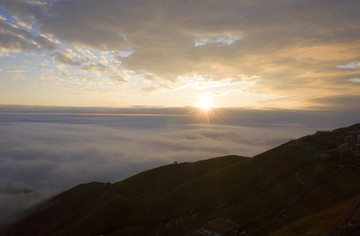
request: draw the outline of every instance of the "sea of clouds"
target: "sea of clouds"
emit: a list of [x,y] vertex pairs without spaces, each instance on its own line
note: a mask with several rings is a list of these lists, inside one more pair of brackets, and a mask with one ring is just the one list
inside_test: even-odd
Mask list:
[[[272,111],[225,109],[213,110],[209,117],[204,118],[205,114],[194,112],[193,108],[173,109],[152,109],[146,108],[111,110],[91,109],[70,109],[48,108],[44,110],[20,107],[1,107],[0,112],[0,206],[0,223],[4,224],[19,216],[24,209],[48,197],[81,183],[94,181],[105,182],[115,182],[145,170],[175,162],[189,162],[232,154],[250,157],[294,138],[313,133],[317,130],[331,129],[352,124],[359,116],[352,113],[345,116],[331,116],[331,113],[324,113],[292,111]],[[107,113],[146,114],[134,116],[93,115]],[[161,116],[146,116],[150,114],[161,114]]]

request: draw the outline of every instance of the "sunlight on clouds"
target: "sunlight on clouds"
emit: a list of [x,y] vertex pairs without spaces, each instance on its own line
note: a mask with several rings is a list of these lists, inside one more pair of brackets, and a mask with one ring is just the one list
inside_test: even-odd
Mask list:
[[102,64],[106,65],[107,63],[108,65],[108,61],[106,57],[102,55],[100,58],[99,62]]
[[231,45],[240,39],[241,39],[240,37],[222,36],[211,36],[213,37],[200,38],[196,38],[194,41],[194,46],[197,47],[204,46],[208,44],[217,44],[230,46]]
[[221,37],[216,37],[216,42],[222,43],[227,45],[231,45],[238,40],[240,39],[238,38],[231,38],[227,36],[219,36]]
[[355,40],[350,43],[331,43],[325,42],[313,44],[308,43],[296,45],[295,47],[291,48],[287,48],[282,50],[278,52],[280,57],[286,58],[290,58],[292,57],[298,61],[311,62],[313,63],[317,61],[321,62],[334,61],[354,59],[358,56],[357,52],[360,48],[359,46],[360,40]]
[[[314,78],[339,77],[353,75],[357,75],[358,73],[357,71],[353,70],[341,71],[339,70],[335,71],[337,70],[330,71],[332,70],[328,70],[324,71],[305,71],[297,76],[297,78],[300,78],[307,79],[312,82]],[[324,83],[326,83],[325,80]]]
[[207,41],[206,39],[195,39],[194,42],[195,47],[203,46],[206,45]]
[[0,48],[0,58],[3,57],[8,57],[10,52],[10,50],[4,48]]
[[32,17],[29,19],[27,19],[31,21],[24,21],[17,17],[13,17],[16,21],[18,26],[19,26],[27,30],[32,30],[34,26],[34,18]]
[[119,55],[120,58],[125,58],[130,56],[136,51],[132,48],[129,48],[129,49],[121,51],[119,51],[118,50],[117,55]]
[[18,69],[14,70],[9,70],[6,72],[11,73],[24,73],[25,71],[26,70],[21,70]]
[[360,63],[358,62],[353,62],[343,65],[342,65],[335,66],[342,69],[359,69],[360,67]]
[[246,90],[253,85],[258,77],[256,76],[252,76],[248,77],[248,76],[242,74],[235,77],[225,78],[221,80],[215,79],[213,74],[203,75],[193,74],[193,76],[180,76],[179,79],[180,83],[175,86],[178,88],[184,88],[198,90],[224,89],[230,89],[230,88],[238,90]]

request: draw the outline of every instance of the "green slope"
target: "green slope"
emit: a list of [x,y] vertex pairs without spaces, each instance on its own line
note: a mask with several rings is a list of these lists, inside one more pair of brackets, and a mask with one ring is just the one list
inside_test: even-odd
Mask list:
[[164,166],[147,171],[141,173],[117,183],[113,184],[113,190],[133,198],[141,199],[149,196],[152,201],[151,195],[157,195],[165,193],[184,183],[200,176],[219,169],[247,160],[248,158],[237,156],[224,156],[202,161],[198,161],[193,163],[187,163],[175,164]]
[[[343,226],[344,220],[348,218],[350,212],[356,202],[360,199],[360,195],[342,202],[335,206],[315,214],[302,218],[295,220],[276,231],[271,234],[271,236],[292,235],[315,236],[323,234],[325,232],[329,232],[325,235],[332,235],[341,232],[343,228],[348,228],[348,224]],[[360,218],[360,211],[357,211],[353,218],[354,222],[359,222]],[[345,235],[352,235],[350,234],[358,235],[357,229],[352,232],[348,231]]]
[[81,184],[43,203],[37,207],[34,213],[12,225],[8,230],[8,235],[77,235],[118,234],[128,231],[132,232],[136,231],[141,235],[149,231],[155,222],[157,223],[160,218],[159,214],[150,213],[150,208],[152,199],[157,198],[174,188],[180,184],[214,170],[235,164],[248,159],[248,158],[236,156],[225,156],[192,163],[185,163],[160,167],[155,169],[143,172],[118,183],[112,184],[97,183]]

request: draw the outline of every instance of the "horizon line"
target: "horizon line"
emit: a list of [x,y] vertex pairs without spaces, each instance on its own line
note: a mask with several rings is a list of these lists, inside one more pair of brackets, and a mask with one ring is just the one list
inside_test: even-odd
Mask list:
[[1,115],[51,115],[49,116],[54,115],[75,116],[112,116],[139,117],[143,117],[147,116],[154,117],[189,117],[194,115],[180,114],[163,114],[159,113],[155,114],[147,113],[149,114],[143,113],[78,113],[74,112],[74,113],[69,112],[63,113],[65,112],[0,112]]

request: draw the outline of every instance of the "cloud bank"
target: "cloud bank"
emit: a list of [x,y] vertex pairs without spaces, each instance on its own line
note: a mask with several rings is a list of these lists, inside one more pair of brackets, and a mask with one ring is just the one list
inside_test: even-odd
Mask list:
[[47,197],[78,184],[94,181],[107,182],[115,182],[145,170],[175,162],[187,162],[234,154],[250,157],[292,139],[321,130],[350,125],[360,120],[360,112],[344,111],[339,117],[338,113],[313,111],[280,110],[276,111],[233,109],[215,109],[206,114],[193,108],[134,108],[120,109],[98,108],[31,107],[30,107],[0,106],[0,163],[0,208],[7,216],[0,218],[0,222],[5,223],[17,215],[25,208]]

